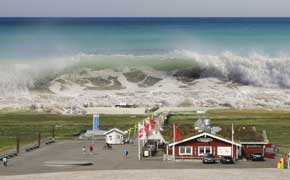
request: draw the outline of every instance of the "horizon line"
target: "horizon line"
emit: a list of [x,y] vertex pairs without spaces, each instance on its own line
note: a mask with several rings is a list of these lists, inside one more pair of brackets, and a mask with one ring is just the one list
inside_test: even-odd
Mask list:
[[290,16],[0,16],[0,18],[290,18]]

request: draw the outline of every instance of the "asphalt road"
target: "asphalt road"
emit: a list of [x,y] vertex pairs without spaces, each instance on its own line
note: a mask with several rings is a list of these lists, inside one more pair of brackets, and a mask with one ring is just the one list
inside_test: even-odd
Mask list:
[[290,170],[268,169],[189,169],[165,170],[155,169],[153,170],[108,170],[73,172],[48,173],[42,174],[37,174],[14,176],[2,176],[0,180],[109,180],[113,179],[124,180],[160,180],[164,179],[169,180],[234,180],[243,180],[247,179],[254,180],[290,180]]
[[[240,161],[233,165],[226,165],[218,163],[214,164],[202,164],[200,160],[188,161],[163,161],[161,157],[144,159],[141,161],[137,161],[137,145],[115,145],[112,150],[103,150],[104,141],[97,141],[93,142],[94,146],[94,153],[82,152],[82,146],[90,144],[92,141],[84,140],[76,140],[74,141],[59,141],[54,144],[48,145],[44,145],[39,149],[30,152],[26,152],[21,154],[15,158],[9,159],[7,169],[0,165],[0,175],[15,175],[39,173],[59,172],[78,171],[103,170],[146,169],[236,169],[245,168],[249,169],[258,168],[275,168],[277,160],[268,159],[264,162]],[[90,166],[52,166],[45,163],[51,161],[62,161],[66,162],[71,161],[77,162],[79,161],[91,162],[94,164]],[[125,147],[129,150],[128,158],[124,157],[123,151]]]

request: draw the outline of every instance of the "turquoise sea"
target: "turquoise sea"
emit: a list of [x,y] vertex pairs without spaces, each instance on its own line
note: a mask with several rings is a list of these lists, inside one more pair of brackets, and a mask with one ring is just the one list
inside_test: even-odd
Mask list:
[[135,55],[162,54],[171,52],[177,50],[184,49],[201,53],[214,54],[218,54],[224,51],[229,51],[241,55],[248,55],[256,53],[273,56],[288,55],[290,51],[290,18],[0,18],[0,56],[1,60],[5,60],[23,58],[40,58],[44,56],[51,56],[52,57],[74,55],[81,53],[88,54],[131,54]]
[[76,68],[100,68],[110,65],[115,67],[126,66],[148,66],[166,71],[171,71],[177,68],[185,68],[192,67],[202,73],[201,77],[221,77],[225,79],[235,80],[241,83],[259,86],[272,86],[286,88],[290,88],[290,18],[0,18],[0,89],[13,86],[18,87],[31,86],[36,79],[53,73],[60,74],[64,71],[72,71]]

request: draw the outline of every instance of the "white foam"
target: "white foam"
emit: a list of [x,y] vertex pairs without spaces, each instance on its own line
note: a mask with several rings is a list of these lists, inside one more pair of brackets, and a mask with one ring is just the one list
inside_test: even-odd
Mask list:
[[275,88],[290,88],[290,57],[286,56],[276,57],[270,57],[255,53],[249,56],[240,56],[231,52],[224,52],[220,54],[202,54],[197,52],[186,50],[177,50],[168,54],[158,55],[151,55],[135,56],[131,54],[127,55],[118,54],[114,55],[92,55],[80,54],[73,57],[33,61],[30,62],[19,60],[18,63],[13,62],[0,63],[0,96],[10,96],[29,95],[29,89],[33,87],[37,81],[56,77],[68,73],[75,73],[75,72],[85,68],[94,68],[105,63],[111,64],[112,68],[118,68],[121,66],[129,66],[140,67],[143,63],[150,66],[150,63],[144,63],[147,62],[159,61],[164,64],[167,60],[169,64],[175,61],[183,60],[195,67],[202,69],[201,77],[214,77],[230,81],[234,81],[246,85]]

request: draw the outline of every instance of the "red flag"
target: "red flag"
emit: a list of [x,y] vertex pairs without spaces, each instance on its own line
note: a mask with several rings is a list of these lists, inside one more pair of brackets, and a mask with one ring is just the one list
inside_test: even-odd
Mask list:
[[150,128],[150,122],[149,122],[145,120],[144,123],[144,125],[146,136],[149,136]]
[[182,139],[181,133],[180,129],[175,126],[175,124],[173,125],[174,133],[174,141],[178,141]]
[[138,126],[138,136],[139,140],[143,140],[147,138],[146,137],[145,130],[143,125],[139,123]]
[[150,123],[151,129],[155,129],[155,121],[153,115],[150,119]]

